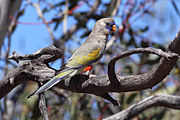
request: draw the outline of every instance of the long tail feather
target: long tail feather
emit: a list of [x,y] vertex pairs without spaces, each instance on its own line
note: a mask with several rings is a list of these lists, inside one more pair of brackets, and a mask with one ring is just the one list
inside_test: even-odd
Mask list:
[[59,74],[46,83],[34,92],[30,94],[27,98],[31,98],[30,97],[35,95],[46,91],[52,87],[56,84],[58,83],[63,79],[73,72],[73,70],[68,70],[70,71],[66,71],[64,72]]

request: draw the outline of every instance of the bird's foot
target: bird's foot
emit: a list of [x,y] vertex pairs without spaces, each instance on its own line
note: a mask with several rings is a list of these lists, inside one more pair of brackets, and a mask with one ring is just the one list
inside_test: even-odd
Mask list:
[[90,74],[89,76],[89,80],[90,79],[94,77],[96,77],[96,75]]

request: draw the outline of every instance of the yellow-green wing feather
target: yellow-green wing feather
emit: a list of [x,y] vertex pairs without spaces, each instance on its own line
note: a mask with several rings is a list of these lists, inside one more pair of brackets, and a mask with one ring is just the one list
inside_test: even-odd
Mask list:
[[98,48],[94,50],[88,54],[87,55],[75,56],[68,61],[67,66],[71,66],[80,67],[91,64],[98,61],[100,59],[101,55],[101,50],[102,49]]

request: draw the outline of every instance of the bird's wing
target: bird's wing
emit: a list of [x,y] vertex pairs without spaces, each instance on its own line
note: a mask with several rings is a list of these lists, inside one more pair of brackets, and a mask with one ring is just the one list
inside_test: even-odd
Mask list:
[[83,67],[87,65],[90,65],[97,62],[102,56],[102,50],[99,48],[97,48],[92,50],[88,53],[86,53],[86,50],[82,55],[82,53],[78,55],[78,54],[75,55],[71,57],[68,61],[66,65],[67,67],[78,68]]

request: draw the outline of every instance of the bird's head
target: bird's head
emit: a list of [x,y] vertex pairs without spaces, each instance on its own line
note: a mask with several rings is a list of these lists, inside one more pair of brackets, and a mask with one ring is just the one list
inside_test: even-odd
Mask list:
[[104,34],[111,34],[111,33],[116,31],[116,26],[114,20],[111,18],[103,18],[99,20],[98,20],[95,25],[94,28],[95,29],[98,31],[99,31]]

